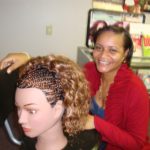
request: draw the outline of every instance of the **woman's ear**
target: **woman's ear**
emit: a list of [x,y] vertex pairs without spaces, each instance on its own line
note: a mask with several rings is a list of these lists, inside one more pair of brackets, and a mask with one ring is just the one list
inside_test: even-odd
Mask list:
[[62,118],[62,117],[64,113],[65,107],[64,109],[63,101],[62,100],[58,100],[54,107],[53,108],[55,112],[55,117],[58,118]]

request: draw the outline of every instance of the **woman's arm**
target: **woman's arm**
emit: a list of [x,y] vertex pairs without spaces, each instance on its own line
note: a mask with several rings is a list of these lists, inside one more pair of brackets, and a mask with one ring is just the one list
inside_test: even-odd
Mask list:
[[24,52],[19,52],[21,53],[10,53],[5,56],[0,62],[0,70],[6,69],[8,74],[9,73],[10,73],[21,66],[28,62],[31,58],[31,57],[28,53]]

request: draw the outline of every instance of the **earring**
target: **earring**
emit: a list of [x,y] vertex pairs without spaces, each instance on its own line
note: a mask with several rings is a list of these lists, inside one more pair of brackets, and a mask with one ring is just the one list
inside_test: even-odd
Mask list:
[[126,59],[127,58],[123,57],[122,63],[126,63]]
[[125,60],[124,58],[123,63],[126,63],[126,59]]

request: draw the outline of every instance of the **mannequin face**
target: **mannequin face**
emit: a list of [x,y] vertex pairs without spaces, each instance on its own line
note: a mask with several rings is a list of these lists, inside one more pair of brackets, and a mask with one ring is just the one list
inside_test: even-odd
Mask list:
[[62,106],[59,110],[58,108],[54,106],[52,107],[48,101],[47,101],[46,97],[42,91],[42,90],[35,88],[24,88],[26,89],[17,88],[15,98],[15,104],[17,108],[18,116],[18,121],[22,128],[26,136],[31,137],[36,137],[40,136],[44,134],[48,131],[51,133],[53,133],[53,131],[57,130],[56,128],[58,123],[61,123],[61,119],[63,110]]

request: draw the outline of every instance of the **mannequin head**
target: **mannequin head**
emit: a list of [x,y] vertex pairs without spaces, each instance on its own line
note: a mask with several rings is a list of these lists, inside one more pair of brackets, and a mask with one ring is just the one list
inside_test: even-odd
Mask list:
[[15,103],[17,107],[18,113],[19,122],[23,129],[25,134],[30,137],[36,137],[47,134],[48,131],[51,135],[57,133],[58,134],[63,131],[69,134],[74,134],[82,130],[83,130],[86,121],[86,117],[88,113],[89,107],[89,93],[88,84],[81,69],[74,62],[67,58],[63,56],[59,56],[49,55],[51,56],[40,57],[36,57],[31,60],[24,66],[20,70],[19,78],[17,84],[17,88],[15,98]]

